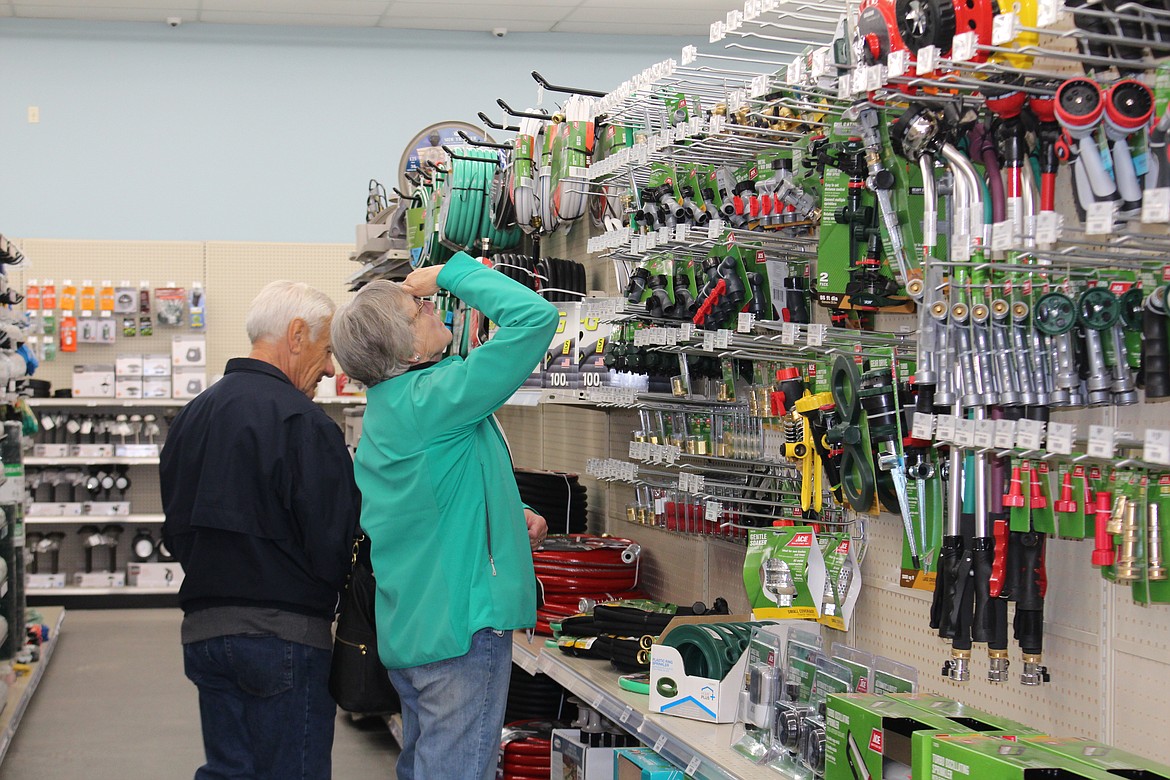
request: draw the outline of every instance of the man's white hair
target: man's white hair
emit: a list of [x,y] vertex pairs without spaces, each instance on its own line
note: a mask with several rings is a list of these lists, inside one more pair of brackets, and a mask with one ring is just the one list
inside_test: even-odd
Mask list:
[[267,339],[279,339],[284,337],[291,322],[299,317],[310,327],[310,339],[315,341],[335,310],[335,303],[322,292],[304,283],[285,280],[277,280],[266,285],[250,303],[245,324],[248,337],[252,344]]

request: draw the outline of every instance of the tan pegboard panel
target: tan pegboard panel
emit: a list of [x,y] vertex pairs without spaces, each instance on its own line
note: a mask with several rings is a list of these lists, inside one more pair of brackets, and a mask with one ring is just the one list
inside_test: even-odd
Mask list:
[[[1148,657],[1160,658],[1166,666],[1161,677],[1170,686],[1170,607],[1163,605],[1141,605],[1133,601],[1131,587],[1108,584],[1107,589],[1114,611],[1114,640],[1119,643],[1128,643],[1137,647],[1126,648],[1132,653],[1139,653]],[[1095,568],[1091,579],[1097,580]],[[1167,689],[1168,701],[1170,701],[1170,690]]]
[[1115,706],[1110,743],[1119,747],[1170,765],[1170,742],[1166,738],[1166,713],[1169,690],[1166,655],[1170,654],[1164,644],[1162,648],[1163,662],[1118,652],[1113,659],[1116,671],[1114,696]]
[[353,249],[350,244],[287,244],[231,242],[207,242],[206,247],[206,273],[209,368],[210,377],[221,373],[228,358],[247,355],[250,348],[244,327],[248,304],[268,282],[285,279],[307,283],[319,289],[339,304],[350,298],[344,282],[358,266],[346,258]]
[[544,434],[542,407],[505,406],[496,411],[496,416],[507,439],[514,465],[519,468],[543,469],[543,444]]
[[585,474],[587,459],[606,447],[608,436],[608,418],[603,411],[581,406],[547,404],[542,407],[545,431],[543,448],[544,468]]
[[[141,281],[149,282],[151,290],[171,284],[189,289],[193,282],[200,281],[207,285],[203,242],[90,241],[86,240],[24,239],[22,243],[27,261],[15,269],[11,283],[23,292],[29,279],[54,280],[59,301],[64,280],[68,279],[80,288],[85,279],[97,285],[107,279],[117,286],[124,282],[137,289]],[[58,353],[55,360],[42,363],[36,378],[52,381],[54,389],[71,387],[73,365],[96,363],[113,363],[116,355],[124,352],[170,354],[172,337],[177,334],[191,332],[188,327],[171,328],[160,325],[155,315],[153,336],[123,337],[121,315],[112,315],[117,342],[113,344],[79,344],[75,353]],[[208,330],[209,348],[214,333]]]
[[605,514],[605,524],[604,529],[606,533],[621,536],[625,535],[631,524],[627,518],[626,507],[635,501],[635,488],[630,484],[613,482],[606,485]]
[[708,586],[707,590],[710,597],[709,606],[719,596],[727,600],[732,614],[746,614],[751,608],[744,585],[743,566],[747,547],[743,543],[716,539],[706,540],[708,554],[707,577]]
[[703,540],[684,536],[651,526],[627,523],[610,528],[610,533],[633,540],[642,546],[639,580],[641,588],[656,598],[669,602],[688,604],[700,599],[709,604],[710,595],[699,573],[707,571],[707,550]]
[[609,444],[607,457],[625,460],[629,458],[629,446],[634,431],[641,428],[637,411],[630,409],[614,409],[608,411],[609,419]]
[[1091,566],[1090,560],[1093,544],[1092,539],[1079,541],[1056,539],[1049,539],[1046,545],[1046,568],[1048,580],[1045,608],[1046,622],[1054,626],[1066,627],[1074,631],[1079,631],[1097,638],[1101,633],[1102,594],[1097,570]]

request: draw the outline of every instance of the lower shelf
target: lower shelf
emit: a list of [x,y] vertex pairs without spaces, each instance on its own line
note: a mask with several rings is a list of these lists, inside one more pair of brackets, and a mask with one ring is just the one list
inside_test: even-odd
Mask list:
[[42,679],[56,646],[66,610],[59,606],[46,606],[37,608],[45,624],[50,626],[50,640],[41,647],[40,660],[32,664],[31,672],[18,678],[15,683],[9,686],[6,706],[0,716],[0,762],[2,762],[31,699]]
[[784,778],[783,774],[757,766],[730,748],[732,724],[712,724],[649,712],[648,697],[621,690],[618,684],[618,675],[607,661],[568,656],[557,650],[543,651],[544,637],[536,637],[530,645],[525,632],[515,632],[513,643],[513,662],[531,674],[544,673],[604,716],[638,738],[692,777],[702,780],[744,780],[762,777]]
[[109,588],[71,587],[59,588],[27,588],[26,593],[29,598],[55,595],[64,596],[71,596],[155,595],[178,594],[179,589],[175,587],[167,588],[156,588],[129,586]]

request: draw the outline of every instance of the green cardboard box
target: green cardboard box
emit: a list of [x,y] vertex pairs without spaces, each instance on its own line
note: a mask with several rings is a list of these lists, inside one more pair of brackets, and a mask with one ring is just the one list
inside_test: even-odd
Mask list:
[[825,780],[906,780],[915,769],[914,778],[925,776],[921,770],[929,766],[931,737],[944,733],[972,733],[971,729],[952,720],[911,705],[890,696],[875,694],[831,694],[828,699],[826,718]]
[[889,695],[910,705],[952,720],[973,732],[984,732],[997,731],[1020,736],[1041,734],[1039,730],[1031,726],[971,707],[942,695],[923,693],[900,693]]
[[1023,737],[1022,742],[1078,761],[1090,766],[1103,769],[1111,775],[1138,780],[1170,780],[1170,767],[1091,739],[1070,737],[1058,738],[1042,736]]
[[1024,741],[1011,741],[985,734],[952,734],[932,736],[930,772],[923,780],[961,780],[966,777],[975,780],[1101,780],[1115,780],[1119,776]]
[[614,751],[614,762],[615,780],[683,780],[685,774],[649,748],[620,748]]

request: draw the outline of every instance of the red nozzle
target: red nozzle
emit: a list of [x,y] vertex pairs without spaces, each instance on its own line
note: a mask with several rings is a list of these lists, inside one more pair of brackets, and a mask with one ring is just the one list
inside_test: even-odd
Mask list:
[[1041,489],[1040,474],[1038,468],[1032,468],[1030,480],[1030,508],[1035,509],[1043,508],[1047,507],[1048,502],[1046,497]]
[[1063,476],[1061,487],[1061,498],[1053,504],[1056,512],[1072,514],[1078,512],[1078,504],[1073,498],[1072,476],[1070,472],[1066,471]]
[[1022,490],[1021,469],[1013,466],[1010,481],[1009,491],[1003,498],[1003,505],[1007,507],[1023,507],[1025,502]]
[[1091,560],[1093,566],[1110,566],[1114,564],[1115,558],[1112,535],[1108,533],[1106,529],[1111,516],[1112,496],[1109,492],[1097,492],[1095,504],[1095,548],[1092,553]]

